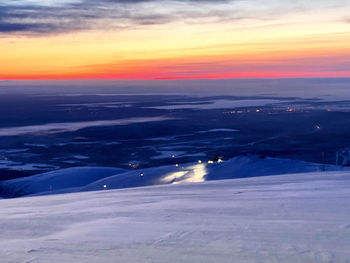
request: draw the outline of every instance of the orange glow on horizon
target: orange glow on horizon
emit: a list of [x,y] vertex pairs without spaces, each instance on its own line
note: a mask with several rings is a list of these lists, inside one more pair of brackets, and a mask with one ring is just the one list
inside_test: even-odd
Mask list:
[[219,21],[191,24],[179,21],[162,25],[152,25],[139,28],[114,31],[95,30],[44,36],[3,36],[0,45],[1,54],[0,67],[0,80],[11,80],[70,79],[133,79],[137,80],[164,79],[201,79],[248,78],[289,78],[350,77],[350,33],[349,24],[337,19],[339,14],[331,9],[324,13],[300,14],[292,14],[271,21],[259,20],[229,22]]

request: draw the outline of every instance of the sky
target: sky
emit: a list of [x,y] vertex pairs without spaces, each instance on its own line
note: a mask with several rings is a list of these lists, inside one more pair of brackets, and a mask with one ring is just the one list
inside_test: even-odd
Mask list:
[[350,77],[350,0],[161,0],[0,0],[0,80],[92,79],[141,80],[263,78],[319,78]]

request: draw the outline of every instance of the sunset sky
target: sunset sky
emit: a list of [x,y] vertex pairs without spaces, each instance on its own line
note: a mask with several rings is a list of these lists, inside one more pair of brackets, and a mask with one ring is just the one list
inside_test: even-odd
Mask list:
[[214,0],[162,0],[158,1],[144,0],[0,0],[0,79],[136,79],[141,79],[259,78],[332,77],[350,77],[350,0]]

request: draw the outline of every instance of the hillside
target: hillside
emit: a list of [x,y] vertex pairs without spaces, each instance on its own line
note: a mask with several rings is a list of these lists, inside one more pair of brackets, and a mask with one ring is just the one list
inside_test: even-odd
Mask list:
[[196,163],[190,163],[150,168],[138,170],[128,170],[116,168],[102,167],[78,167],[59,170],[29,177],[0,182],[0,196],[7,197],[15,197],[31,195],[41,195],[87,191],[116,189],[167,184],[174,184],[194,182],[201,182],[211,180],[218,180],[251,177],[281,174],[292,173],[301,173],[305,172],[342,170],[347,168],[336,166],[318,164],[295,160],[272,158],[262,158],[258,156],[239,156],[224,162],[206,163],[208,162]]
[[111,262],[234,262],[287,262],[331,262],[346,263],[350,257],[350,208],[348,204],[350,196],[350,172],[319,172],[206,182],[202,183],[145,187],[141,188],[68,194],[0,200],[0,224],[1,228],[0,243],[1,262],[34,262],[39,263],[54,262]]

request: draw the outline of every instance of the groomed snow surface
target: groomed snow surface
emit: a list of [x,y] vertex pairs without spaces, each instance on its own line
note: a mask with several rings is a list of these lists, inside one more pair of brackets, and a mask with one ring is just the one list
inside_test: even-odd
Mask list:
[[59,170],[28,177],[8,181],[0,182],[0,196],[5,197],[15,197],[33,195],[41,195],[87,191],[128,188],[135,187],[168,184],[174,184],[196,182],[201,182],[209,180],[218,180],[261,176],[294,173],[312,172],[325,170],[330,171],[346,169],[338,166],[326,165],[318,164],[295,160],[272,158],[262,158],[258,156],[240,156],[224,162],[210,164],[205,162],[182,164],[143,169],[144,170],[128,170],[116,168],[100,167],[78,167]]
[[71,168],[1,183],[2,193],[11,196],[40,195],[29,197],[0,200],[0,263],[40,263],[85,262],[89,263],[170,262],[239,262],[284,262],[301,263],[316,262],[350,262],[350,170],[332,171],[341,168],[298,161],[253,157],[238,157],[223,163],[210,164],[202,163],[162,167],[131,171],[115,168]]
[[294,262],[350,262],[350,172],[318,172],[312,173],[283,175],[183,184],[78,193],[0,200],[0,262],[60,263],[65,262],[153,262]]

